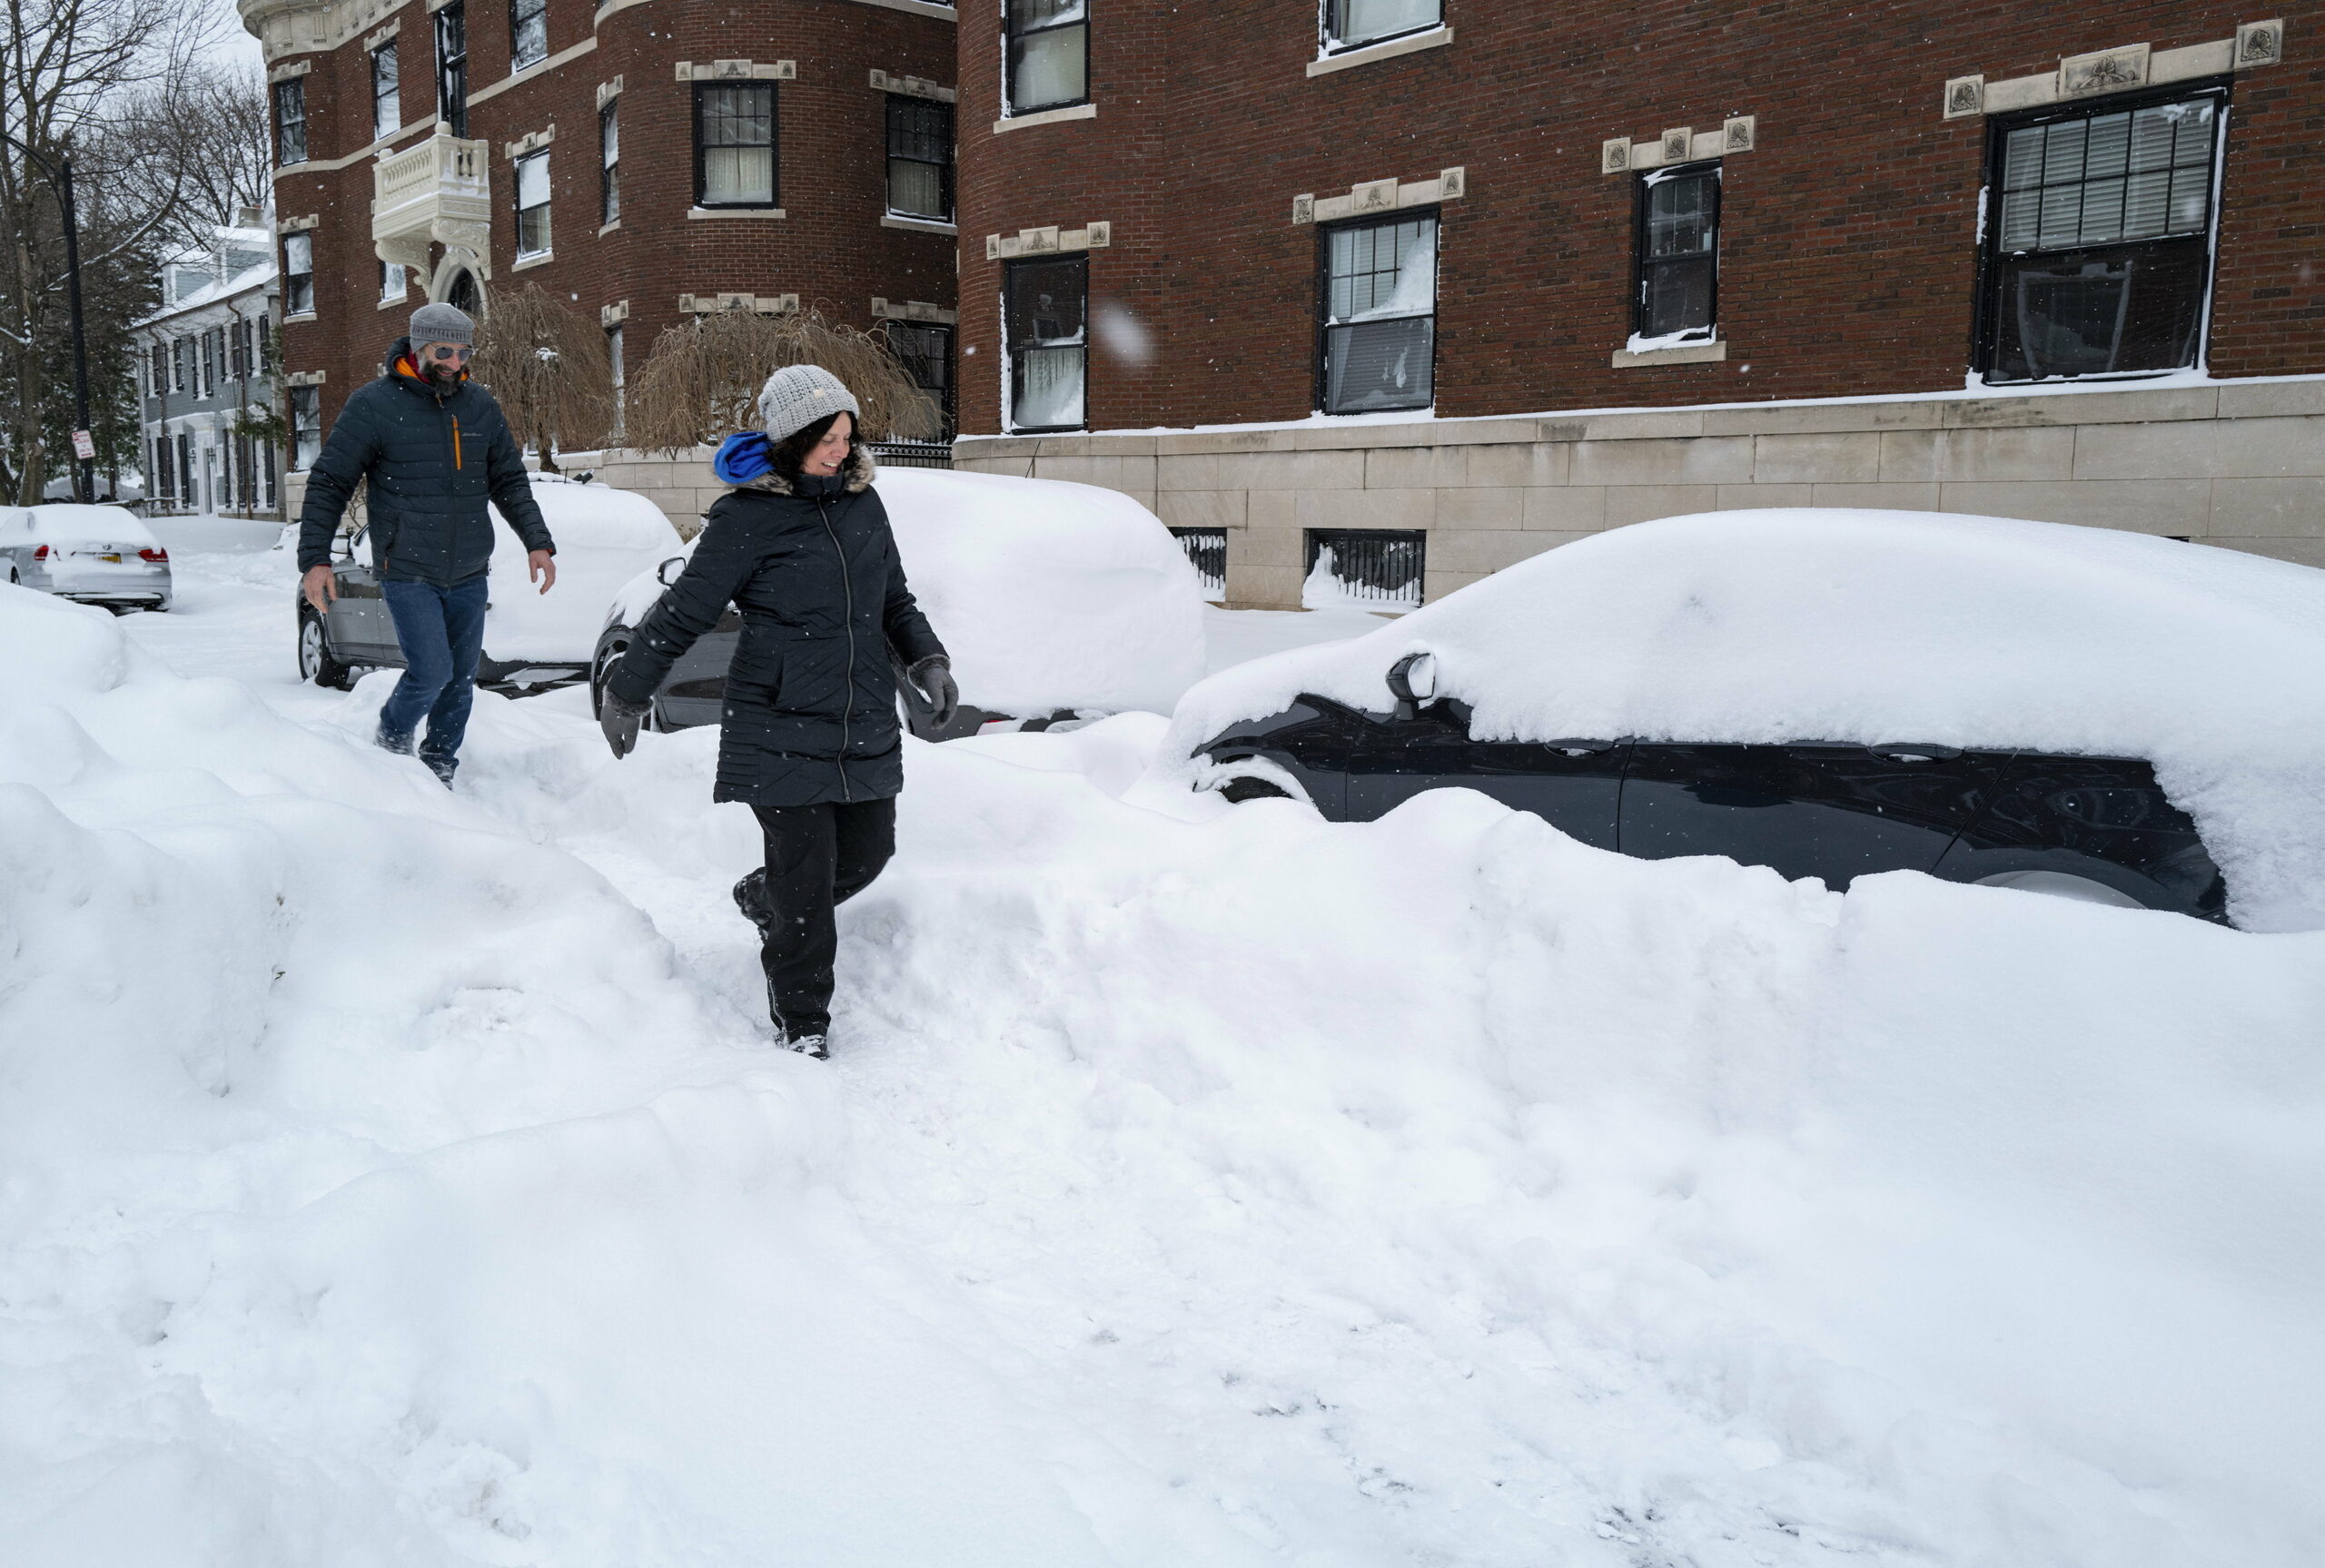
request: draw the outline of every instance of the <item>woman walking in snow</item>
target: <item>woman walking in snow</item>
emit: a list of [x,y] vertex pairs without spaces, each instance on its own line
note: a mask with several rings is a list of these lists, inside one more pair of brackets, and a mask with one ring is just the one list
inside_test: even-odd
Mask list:
[[735,902],[759,929],[771,1016],[781,1042],[819,1060],[826,1056],[836,942],[834,908],[871,883],[892,856],[903,767],[891,645],[942,725],[958,701],[946,654],[907,587],[868,453],[856,440],[859,405],[843,383],[823,368],[801,364],[770,375],[757,400],[763,430],[731,435],[715,456],[714,473],[733,488],[712,506],[688,567],[643,619],[626,654],[606,681],[600,722],[617,759],[631,750],[651,698],[677,658],[716,625],[730,601],[742,612],[743,629],[726,680],[715,800],[748,804],[764,831],[766,864],[736,884]]

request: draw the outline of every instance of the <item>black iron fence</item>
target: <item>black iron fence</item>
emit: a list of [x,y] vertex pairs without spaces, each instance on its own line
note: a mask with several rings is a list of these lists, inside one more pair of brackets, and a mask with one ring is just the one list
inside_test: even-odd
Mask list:
[[1380,608],[1417,608],[1422,601],[1426,536],[1421,530],[1311,530],[1306,531],[1307,587],[1302,598],[1311,602],[1321,597]]
[[1225,591],[1227,532],[1224,528],[1172,528],[1171,531],[1197,571],[1206,597],[1216,600],[1223,598]]
[[876,462],[885,466],[950,469],[953,466],[952,449],[947,444],[903,441],[876,441],[865,443]]

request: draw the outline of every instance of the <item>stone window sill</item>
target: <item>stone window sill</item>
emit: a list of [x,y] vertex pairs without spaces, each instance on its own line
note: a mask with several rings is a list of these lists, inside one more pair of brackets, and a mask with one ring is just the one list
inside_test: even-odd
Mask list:
[[597,236],[602,238],[619,230],[622,222],[618,218],[600,226],[597,231]]
[[512,263],[511,271],[519,271],[548,263],[554,260],[554,250],[519,257]]
[[900,230],[956,236],[958,232],[956,223],[933,220],[911,218],[890,213],[883,216],[880,221],[882,226]]
[[785,210],[778,207],[762,208],[729,207],[711,208],[691,207],[686,216],[690,220],[755,219],[781,220],[787,217]]
[[1093,102],[1010,116],[992,123],[994,134],[1016,130],[1066,122],[1094,119],[1097,115],[1097,107]]
[[403,308],[408,302],[408,289],[405,294],[391,296],[383,296],[377,301],[376,310],[385,311]]
[[319,319],[316,312],[312,311],[287,315],[282,319],[285,324],[306,322],[313,322]]
[[1449,44],[1454,40],[1451,26],[1440,26],[1430,31],[1330,55],[1308,63],[1305,69],[1310,78]]
[[1685,344],[1640,351],[1617,350],[1612,356],[1612,368],[1645,368],[1649,366],[1725,361],[1727,358],[1727,341],[1720,340]]

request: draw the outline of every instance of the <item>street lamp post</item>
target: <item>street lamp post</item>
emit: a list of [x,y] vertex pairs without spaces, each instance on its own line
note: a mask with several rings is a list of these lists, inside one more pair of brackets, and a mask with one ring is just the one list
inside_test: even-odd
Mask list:
[[[55,163],[14,135],[0,130],[0,134],[42,169],[57,194],[65,245],[69,311],[75,390],[75,442],[87,437],[90,429],[90,407],[76,220],[70,153],[66,152]],[[85,458],[76,449],[74,468],[78,498],[84,504],[94,503],[94,449]]]

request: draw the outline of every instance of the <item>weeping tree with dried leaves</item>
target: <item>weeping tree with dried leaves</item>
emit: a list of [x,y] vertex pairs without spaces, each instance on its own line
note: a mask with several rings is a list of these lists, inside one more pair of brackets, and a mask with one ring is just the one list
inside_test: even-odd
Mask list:
[[605,444],[615,419],[611,362],[604,334],[600,328],[534,283],[519,291],[494,292],[479,328],[471,373],[491,391],[520,443],[538,451],[542,471],[558,472],[553,451],[593,449]]
[[826,320],[817,309],[773,316],[738,309],[704,315],[662,331],[647,360],[628,379],[623,422],[625,445],[647,451],[672,453],[715,442],[734,432],[757,428],[757,401],[762,383],[772,371],[790,364],[814,364],[828,370],[846,385],[862,407],[861,431],[866,439],[935,439],[940,433],[940,412],[933,396],[916,386],[881,337]]

